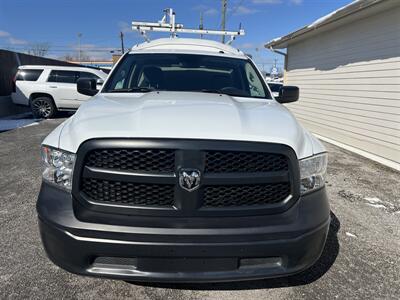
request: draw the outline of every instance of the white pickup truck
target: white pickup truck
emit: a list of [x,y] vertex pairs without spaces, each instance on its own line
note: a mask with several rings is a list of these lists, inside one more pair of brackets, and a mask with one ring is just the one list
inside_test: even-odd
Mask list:
[[239,50],[219,42],[196,39],[167,38],[144,43],[134,47],[120,59],[99,92],[96,88],[96,79],[80,79],[77,84],[78,92],[95,97],[82,104],[78,111],[47,136],[42,145],[43,181],[37,204],[42,241],[49,257],[55,264],[73,273],[137,281],[201,282],[251,279],[284,276],[305,270],[316,262],[323,250],[330,223],[330,210],[324,184],[327,162],[327,157],[324,146],[297,122],[293,115],[281,103],[297,101],[299,94],[298,87],[283,86],[275,99],[253,61]]

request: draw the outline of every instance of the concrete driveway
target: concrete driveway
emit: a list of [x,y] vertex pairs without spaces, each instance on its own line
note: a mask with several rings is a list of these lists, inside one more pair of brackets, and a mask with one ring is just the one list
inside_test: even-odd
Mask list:
[[237,283],[203,284],[135,284],[111,280],[96,279],[74,275],[60,269],[48,261],[41,244],[37,226],[35,204],[41,181],[39,146],[44,137],[63,120],[62,119],[45,121],[31,126],[0,133],[0,235],[1,239],[0,258],[0,298],[21,299],[58,299],[62,298],[93,299],[99,298],[110,299],[124,298],[135,299],[333,299],[398,299],[400,289],[400,174],[387,168],[334,146],[326,144],[330,154],[327,184],[331,202],[332,220],[329,237],[323,255],[317,264],[306,272],[288,278]]

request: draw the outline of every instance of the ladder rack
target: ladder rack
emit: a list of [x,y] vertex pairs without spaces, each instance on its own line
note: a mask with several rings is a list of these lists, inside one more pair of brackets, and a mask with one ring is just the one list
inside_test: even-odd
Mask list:
[[160,32],[169,32],[172,39],[176,37],[178,33],[192,34],[209,35],[221,35],[230,36],[230,40],[226,43],[229,45],[234,41],[237,36],[241,36],[245,35],[245,31],[241,28],[237,31],[224,31],[216,30],[198,29],[194,29],[184,28],[183,24],[177,24],[175,21],[175,13],[172,8],[168,8],[164,10],[164,14],[163,19],[157,22],[146,22],[132,21],[132,30],[138,30],[147,42],[151,41],[150,40],[147,35],[147,31]]

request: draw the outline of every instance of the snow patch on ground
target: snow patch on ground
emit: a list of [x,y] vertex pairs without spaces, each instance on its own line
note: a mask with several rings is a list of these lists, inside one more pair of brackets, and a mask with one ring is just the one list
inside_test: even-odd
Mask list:
[[396,212],[398,209],[398,207],[394,204],[390,202],[386,201],[384,201],[376,197],[364,197],[365,204],[367,205],[375,208],[388,210],[392,212]]
[[344,233],[347,234],[345,235],[353,238],[357,238],[357,235],[354,234],[349,232]]
[[383,203],[383,201],[376,197],[366,197],[363,199],[372,204]]
[[27,127],[34,126],[39,124],[39,122],[34,122],[32,123],[31,123],[27,125],[26,125],[22,127]]
[[365,197],[364,200],[367,201],[366,204],[372,207],[379,208],[388,208],[382,203],[384,203],[383,201],[376,197]]
[[368,205],[375,208],[381,208],[386,209],[387,207],[385,205],[381,204],[377,204],[365,203]]

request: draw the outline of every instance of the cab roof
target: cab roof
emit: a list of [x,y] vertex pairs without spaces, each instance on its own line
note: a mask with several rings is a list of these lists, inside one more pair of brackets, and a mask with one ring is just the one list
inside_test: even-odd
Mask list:
[[163,38],[135,45],[131,50],[131,53],[171,53],[169,52],[178,53],[196,53],[208,55],[213,55],[234,57],[238,58],[247,59],[248,57],[241,51],[229,45],[224,44],[216,41],[204,39],[178,38]]

